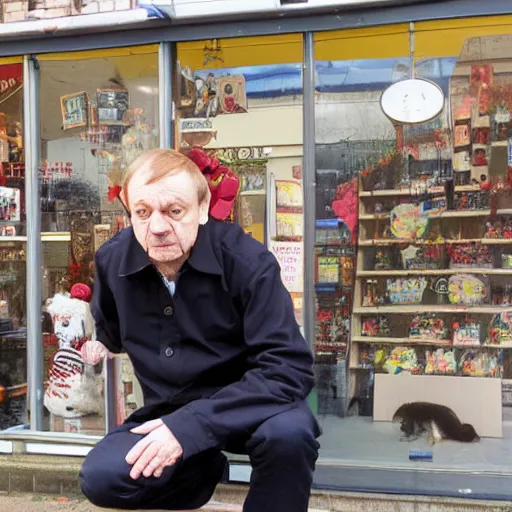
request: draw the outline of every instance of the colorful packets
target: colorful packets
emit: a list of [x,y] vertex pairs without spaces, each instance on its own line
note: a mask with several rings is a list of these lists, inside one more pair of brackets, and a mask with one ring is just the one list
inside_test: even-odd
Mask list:
[[399,304],[403,305],[412,304],[420,304],[422,301],[423,295],[428,283],[426,278],[422,277],[416,277],[410,278],[387,279],[387,293],[392,304]]
[[427,314],[429,313],[419,315],[413,318],[409,330],[409,338],[417,340],[449,340],[449,335],[448,329],[446,326],[444,320],[433,314]]
[[483,304],[487,297],[487,288],[483,281],[475,276],[467,274],[462,274],[458,275],[450,276],[448,288],[449,292],[448,296],[451,304],[455,305],[474,306]]
[[395,238],[410,239],[422,238],[425,234],[428,228],[429,219],[426,215],[421,215],[420,208],[418,205],[408,203],[404,203],[397,206],[390,212],[391,232]]
[[425,374],[430,375],[430,374],[445,375],[454,375],[457,371],[457,365],[454,350],[444,350],[442,347],[434,351],[427,350],[425,353]]

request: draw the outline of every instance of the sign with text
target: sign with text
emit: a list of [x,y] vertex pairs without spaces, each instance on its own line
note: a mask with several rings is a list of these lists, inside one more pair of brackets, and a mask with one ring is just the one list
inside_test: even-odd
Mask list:
[[281,275],[283,283],[289,292],[303,292],[303,244],[299,242],[290,242],[270,241],[270,249],[278,261],[281,268]]
[[23,68],[22,64],[12,64],[10,65],[6,65],[0,66],[0,104],[22,88],[23,80]]

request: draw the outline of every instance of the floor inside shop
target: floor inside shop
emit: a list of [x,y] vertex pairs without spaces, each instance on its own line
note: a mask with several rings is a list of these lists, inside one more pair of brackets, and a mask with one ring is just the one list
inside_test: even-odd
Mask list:
[[[416,468],[421,467],[422,470],[450,470],[512,473],[512,420],[503,421],[503,439],[483,438],[477,443],[462,443],[445,441],[430,447],[425,438],[410,442],[400,441],[399,425],[387,422],[374,422],[371,417],[352,416],[344,418],[330,416],[317,416],[323,430],[323,435],[319,440],[321,444],[321,458],[345,465],[378,467]],[[433,462],[409,462],[409,453],[410,449],[433,449]]]

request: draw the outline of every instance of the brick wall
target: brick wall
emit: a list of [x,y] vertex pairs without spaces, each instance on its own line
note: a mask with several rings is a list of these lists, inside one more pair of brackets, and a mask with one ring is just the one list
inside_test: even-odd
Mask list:
[[82,14],[90,14],[131,9],[132,5],[137,3],[132,0],[0,0],[0,23],[14,22],[28,20],[54,18]]

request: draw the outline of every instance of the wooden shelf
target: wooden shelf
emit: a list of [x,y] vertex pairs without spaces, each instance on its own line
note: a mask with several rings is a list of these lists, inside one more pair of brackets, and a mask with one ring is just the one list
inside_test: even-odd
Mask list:
[[353,336],[351,341],[355,343],[378,344],[409,345],[424,346],[450,347],[458,349],[473,349],[486,348],[505,349],[512,350],[512,344],[495,345],[493,344],[465,345],[454,345],[451,340],[425,340],[413,338],[374,337],[364,336]]
[[27,237],[25,236],[0,236],[0,243],[13,242],[25,242],[27,241]]
[[69,242],[71,239],[70,232],[42,232],[41,234],[41,238],[42,242]]
[[424,345],[447,346],[452,346],[451,340],[424,340],[409,338],[382,337],[356,336],[352,336],[352,341],[355,343],[382,344],[411,345]]
[[[431,187],[427,189],[423,189],[415,187],[411,187],[410,189],[386,189],[370,191],[359,191],[359,198],[378,197],[387,197],[410,196],[418,196],[426,194],[433,195],[440,195],[445,193],[445,189],[444,186],[439,186],[435,187]],[[457,186],[454,188],[455,192],[476,192],[481,190],[479,185],[468,185],[466,186]]]
[[381,239],[359,240],[358,245],[362,247],[375,246],[402,245],[406,244],[423,245],[452,245],[474,243],[480,243],[483,245],[512,245],[512,239],[474,238],[476,239],[457,239],[438,241],[433,241],[422,239]]
[[508,275],[512,276],[512,269],[498,269],[494,268],[490,269],[480,268],[459,268],[455,269],[446,269],[424,270],[362,270],[357,272],[357,276],[364,277],[395,276],[406,276],[429,275],[433,275],[466,274],[499,275]]
[[[481,210],[450,210],[431,215],[426,215],[426,217],[435,219],[442,218],[455,218],[478,217],[485,217],[489,216],[491,212],[490,209],[483,209]],[[389,219],[390,215],[386,213],[382,214],[361,214],[359,217],[360,220],[376,220]],[[497,215],[512,215],[512,209],[497,209]]]
[[503,307],[497,306],[478,306],[470,307],[466,306],[444,305],[387,305],[375,307],[353,307],[353,313],[357,315],[382,314],[390,313],[395,314],[409,314],[432,313],[459,313],[482,314],[489,314],[512,313],[512,306]]

